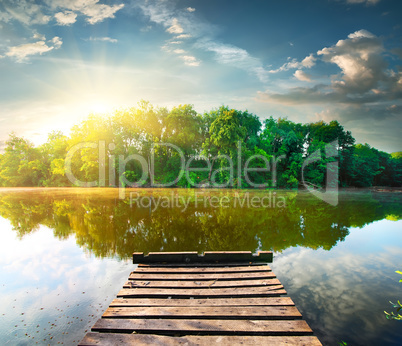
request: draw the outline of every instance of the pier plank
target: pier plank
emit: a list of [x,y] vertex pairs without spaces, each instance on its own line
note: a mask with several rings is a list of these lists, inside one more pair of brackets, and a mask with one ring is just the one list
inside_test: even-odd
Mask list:
[[256,254],[252,254],[251,251],[211,251],[200,254],[196,252],[150,252],[148,255],[141,252],[133,252],[133,263],[153,263],[158,262],[181,263],[203,262],[207,262],[209,263],[218,261],[221,262],[244,261],[259,261],[272,262],[273,254],[271,251],[261,251]]
[[264,286],[279,285],[280,281],[278,279],[274,279],[260,280],[258,279],[256,280],[225,281],[214,280],[202,281],[160,281],[145,281],[129,280],[124,284],[123,288],[171,288],[175,289],[182,288],[213,288],[217,287],[221,288],[240,287],[249,287]]
[[133,253],[133,263],[139,263],[135,271],[130,274],[128,280],[99,320],[95,324],[79,345],[150,345],[209,345],[218,343],[225,345],[310,345],[317,346],[322,344],[315,336],[290,297],[286,296],[286,291],[267,263],[272,261],[272,252],[264,252],[254,255],[248,251],[240,252],[207,252],[201,255],[195,252],[179,253]]
[[168,299],[158,298],[154,299],[144,298],[115,298],[110,305],[110,307],[119,307],[140,306],[144,307],[149,306],[157,306],[161,307],[166,306],[192,307],[197,306],[291,306],[295,304],[290,297],[260,297],[256,298],[224,298],[204,299],[200,298],[196,299]]
[[224,267],[240,267],[244,266],[248,267],[257,266],[268,266],[267,262],[259,261],[239,261],[223,262],[216,261],[218,262],[208,262],[202,263],[204,262],[182,263],[168,263],[164,262],[146,263],[138,263],[138,268],[190,268],[211,267],[215,268]]
[[147,334],[119,334],[97,333],[89,332],[79,345],[82,346],[90,346],[101,345],[106,346],[125,345],[132,346],[155,345],[164,345],[168,346],[185,345],[189,346],[202,345],[212,345],[216,344],[227,345],[243,345],[264,346],[268,345],[283,346],[294,346],[298,345],[315,346],[321,345],[317,338],[313,336],[229,336],[187,336],[177,337],[157,335]]
[[264,266],[251,266],[213,267],[138,267],[135,271],[135,273],[154,274],[158,274],[181,273],[181,274],[188,273],[207,274],[214,273],[228,273],[251,272],[262,272],[271,271],[271,269],[268,265]]
[[268,319],[297,319],[303,317],[295,306],[244,307],[242,307],[109,307],[105,312],[102,317],[113,318],[160,318],[195,319],[259,319],[263,320]]
[[194,281],[195,280],[235,280],[258,279],[274,278],[276,277],[274,273],[270,271],[265,272],[245,273],[215,273],[205,274],[183,273],[156,274],[150,274],[133,272],[129,277],[129,280],[174,280],[172,281],[190,280]]
[[256,335],[305,335],[312,334],[312,330],[304,320],[238,320],[234,321],[222,320],[215,320],[193,319],[184,320],[174,319],[126,319],[100,318],[92,328],[92,331],[103,332],[111,332],[130,333],[134,332],[141,333],[151,332],[154,334],[175,335],[179,334],[192,335],[196,334],[199,335]]
[[118,292],[117,297],[137,297],[141,296],[146,297],[155,297],[160,296],[173,298],[174,297],[233,297],[240,296],[244,297],[249,296],[260,296],[281,295],[286,293],[282,285],[272,285],[274,286],[258,287],[244,287],[228,288],[192,289],[175,289],[139,288],[123,289]]

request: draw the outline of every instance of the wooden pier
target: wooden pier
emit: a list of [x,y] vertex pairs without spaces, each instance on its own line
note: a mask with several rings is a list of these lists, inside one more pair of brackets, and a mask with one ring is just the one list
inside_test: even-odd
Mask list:
[[291,299],[280,282],[267,264],[272,261],[272,252],[261,252],[257,255],[253,255],[249,252],[207,252],[202,255],[192,252],[179,253],[150,253],[147,257],[140,253],[133,253],[133,262],[138,263],[138,268],[130,274],[128,280],[103,315],[95,324],[79,345],[211,345],[217,343],[224,345],[321,345]]

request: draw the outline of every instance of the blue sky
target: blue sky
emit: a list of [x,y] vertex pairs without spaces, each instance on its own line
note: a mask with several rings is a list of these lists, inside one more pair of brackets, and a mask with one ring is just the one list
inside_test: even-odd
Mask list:
[[103,112],[122,107],[135,106],[142,98],[156,105],[169,107],[186,103],[192,104],[199,113],[224,105],[252,112],[264,119],[269,116],[284,117],[296,122],[309,122],[338,120],[357,140],[389,152],[402,150],[401,132],[402,116],[402,2],[398,0],[287,0],[283,1],[197,0],[135,0],[129,1],[109,0],[1,0],[0,6],[0,139],[4,142],[12,130],[38,144],[44,141],[51,130],[61,130],[67,134],[69,129],[91,112]]

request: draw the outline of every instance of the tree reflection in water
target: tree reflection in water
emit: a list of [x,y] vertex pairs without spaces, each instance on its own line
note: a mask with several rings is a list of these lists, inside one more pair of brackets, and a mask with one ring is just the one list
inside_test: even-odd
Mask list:
[[[348,235],[350,227],[361,227],[372,222],[386,218],[397,220],[401,219],[400,201],[402,197],[400,193],[377,193],[366,190],[357,192],[340,192],[338,207],[334,207],[319,200],[305,191],[275,191],[276,201],[282,200],[285,205],[275,206],[273,202],[271,207],[239,205],[239,198],[263,197],[274,191],[198,190],[172,189],[137,189],[131,191],[148,201],[153,198],[154,204],[150,206],[136,202],[130,204],[130,194],[126,192],[126,200],[119,199],[117,189],[29,189],[5,190],[0,192],[0,216],[9,220],[20,238],[29,233],[34,232],[42,225],[52,228],[56,237],[62,240],[74,234],[78,245],[97,257],[105,257],[130,258],[133,251],[191,251],[248,250],[252,251],[267,250],[281,251],[290,247],[300,246],[315,249],[321,248],[329,250]],[[211,197],[227,203],[214,208],[206,202]],[[172,202],[174,198],[182,198],[190,203],[187,208]],[[157,198],[164,198],[166,202],[170,199],[171,204],[156,208]]]

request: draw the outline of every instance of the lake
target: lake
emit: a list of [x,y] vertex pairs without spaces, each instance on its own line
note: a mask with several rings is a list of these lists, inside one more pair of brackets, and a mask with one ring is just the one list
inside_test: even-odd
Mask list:
[[0,189],[0,288],[1,292],[0,339],[2,344],[18,345],[45,344],[73,344],[79,342],[104,311],[135,267],[130,258],[133,251],[197,251],[274,250],[272,268],[321,342],[327,345],[337,345],[343,341],[350,345],[402,345],[401,321],[387,320],[383,311],[395,311],[390,303],[402,299],[402,276],[394,272],[402,269],[402,193],[361,190],[339,192],[339,205],[333,206],[321,201],[307,191],[259,190],[130,189],[125,191],[124,200],[117,189],[54,188],[44,189]]

